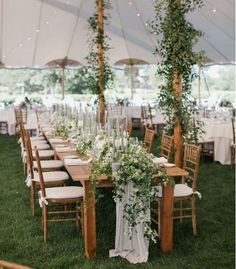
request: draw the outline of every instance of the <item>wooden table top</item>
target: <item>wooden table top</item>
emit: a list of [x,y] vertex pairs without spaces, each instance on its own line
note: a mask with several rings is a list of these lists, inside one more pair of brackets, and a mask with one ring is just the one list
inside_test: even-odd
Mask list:
[[[91,168],[90,164],[76,165],[66,165],[64,164],[67,171],[70,175],[73,180],[76,181],[81,181],[81,182],[90,180],[89,179],[90,173],[90,168]],[[60,142],[56,143],[51,143],[52,148],[54,149],[58,158],[59,159],[63,161],[65,156],[76,155],[80,158],[83,159],[76,151],[62,152],[56,152],[56,148],[58,144],[63,144],[66,146],[70,146],[72,145],[68,142]],[[166,172],[169,177],[187,176],[189,173],[185,170],[181,168],[177,167],[165,167],[167,168],[163,168]],[[97,179],[103,181],[107,180],[107,176],[103,175]],[[86,158],[87,157],[83,158],[86,159]],[[49,137],[48,140],[49,142]]]

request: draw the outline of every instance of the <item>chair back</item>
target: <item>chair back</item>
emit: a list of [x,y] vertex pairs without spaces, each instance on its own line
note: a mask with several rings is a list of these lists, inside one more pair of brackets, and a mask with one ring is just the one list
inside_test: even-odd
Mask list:
[[127,131],[129,136],[133,135],[132,134],[133,129],[133,125],[132,122],[128,121],[127,126]]
[[151,152],[153,142],[155,134],[155,131],[150,129],[146,128],[144,140],[144,147],[147,148],[148,152]]
[[166,135],[163,131],[161,141],[160,153],[160,156],[164,157],[169,161],[170,161],[171,155],[171,151],[173,143],[174,138],[172,137],[174,136],[170,136]]
[[233,116],[231,119],[232,126],[233,138],[233,143],[235,146],[236,141],[235,134],[235,119]]
[[197,190],[196,189],[196,183],[199,170],[199,166],[201,150],[201,146],[194,145],[190,144],[185,144],[184,149],[184,156],[183,169],[189,172],[189,174],[185,179],[185,181],[191,181],[193,191]]
[[37,164],[39,177],[40,181],[40,187],[42,194],[42,198],[46,198],[45,184],[44,181],[42,169],[40,159],[38,150],[36,146],[34,147],[36,158]]
[[27,167],[30,173],[32,180],[34,177],[33,160],[32,148],[30,138],[29,132],[27,131],[24,132],[25,140],[25,146],[27,147],[25,147],[27,155],[27,162],[28,166]]

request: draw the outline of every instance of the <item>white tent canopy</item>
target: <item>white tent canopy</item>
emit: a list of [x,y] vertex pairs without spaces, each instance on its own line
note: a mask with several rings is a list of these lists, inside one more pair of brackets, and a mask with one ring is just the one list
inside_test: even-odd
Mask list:
[[[88,31],[86,27],[87,19],[95,10],[95,0],[0,0],[0,61],[7,66],[27,66],[32,67],[43,66],[50,61],[67,57],[86,65],[85,57],[88,53],[87,36]],[[112,8],[110,12],[111,16],[110,24],[106,27],[106,31],[111,39],[110,43],[111,49],[109,58],[111,64],[126,58],[138,58],[150,63],[156,63],[160,60],[153,55],[155,44],[155,39],[149,32],[146,23],[148,20],[154,18],[154,0],[111,0]],[[196,51],[202,50],[206,51],[207,57],[214,62],[235,62],[235,0],[204,0],[205,4],[203,8],[189,15],[189,21],[193,23],[196,28],[201,30],[206,34],[201,39],[196,46]]]

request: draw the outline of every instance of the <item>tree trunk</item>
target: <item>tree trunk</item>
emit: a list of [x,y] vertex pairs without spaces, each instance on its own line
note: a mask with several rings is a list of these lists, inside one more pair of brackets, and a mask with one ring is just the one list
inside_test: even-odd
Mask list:
[[[177,114],[175,119],[174,136],[174,150],[175,154],[174,159],[176,166],[181,167],[182,165],[182,148],[183,142],[181,125],[180,120],[178,117],[178,115]],[[173,76],[173,86],[176,98],[177,101],[181,99],[182,90],[181,79],[179,72],[176,70],[175,69]]]
[[104,65],[103,62],[104,61],[103,56],[103,48],[104,32],[103,13],[103,0],[98,0],[98,40],[99,38],[98,47],[98,65],[99,69],[98,76],[98,99],[99,97],[98,104],[98,113],[99,113],[98,117],[98,121],[103,124],[104,122],[105,109],[104,102],[104,92],[103,73],[104,73],[103,66]]

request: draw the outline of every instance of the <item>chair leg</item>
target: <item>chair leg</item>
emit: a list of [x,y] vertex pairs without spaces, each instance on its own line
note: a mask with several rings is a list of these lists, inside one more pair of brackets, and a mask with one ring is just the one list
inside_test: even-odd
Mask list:
[[84,238],[84,204],[85,203],[81,202],[81,225],[82,235]]
[[[76,224],[77,228],[79,228],[80,220],[80,213],[77,212],[76,215]],[[79,210],[79,205],[80,204],[76,203],[76,210]]]
[[47,206],[44,204],[42,208],[43,220],[42,218],[43,223],[43,227],[44,241],[46,244],[48,237],[48,232],[47,217]]
[[159,239],[161,239],[161,202],[162,201],[158,200],[158,217],[157,215],[158,219],[158,231]]
[[32,215],[35,216],[35,209],[36,205],[35,196],[35,183],[36,182],[32,181],[31,188],[31,201]]
[[191,200],[192,214],[192,221],[193,235],[197,236],[195,235],[197,235],[196,219],[196,210],[195,201],[195,197],[193,196]]

